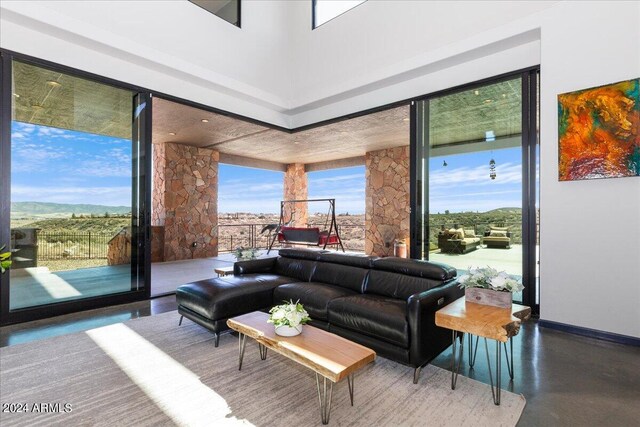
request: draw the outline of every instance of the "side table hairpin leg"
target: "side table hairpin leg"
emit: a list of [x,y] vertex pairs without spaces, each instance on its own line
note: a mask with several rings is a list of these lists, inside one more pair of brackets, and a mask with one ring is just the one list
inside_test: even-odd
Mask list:
[[454,329],[452,332],[452,365],[451,369],[452,373],[451,386],[452,390],[455,390],[458,374],[462,363],[463,355],[463,345],[464,339],[463,335],[460,340],[459,356],[457,358],[458,360],[456,365],[456,343],[457,333]]
[[494,387],[493,375],[492,373],[488,347],[486,338],[484,338],[487,361],[491,386],[492,394],[495,405],[500,405],[501,391],[501,348],[500,341],[496,341],[496,377],[495,390]]
[[479,341],[479,337],[476,337],[475,343],[475,348],[473,348],[473,336],[472,334],[468,334],[468,342],[469,364],[470,368],[473,368],[475,363],[478,345]]
[[512,380],[514,379],[513,358],[513,337],[510,337],[509,340],[510,350],[511,351],[507,352],[507,345],[506,343],[507,342],[503,343],[504,347],[505,357],[506,357],[507,367],[511,381]]

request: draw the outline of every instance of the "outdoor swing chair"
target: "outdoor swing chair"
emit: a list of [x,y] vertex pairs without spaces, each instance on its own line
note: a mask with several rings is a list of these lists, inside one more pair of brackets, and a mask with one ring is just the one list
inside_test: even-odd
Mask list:
[[[339,248],[345,252],[337,227],[335,211],[335,199],[310,199],[306,200],[284,200],[280,202],[280,214],[279,223],[268,248],[267,255],[277,241],[281,247],[289,244],[294,245],[315,246],[324,249],[328,246],[335,246],[336,250]],[[324,226],[322,230],[318,227],[293,227],[285,225],[284,214],[284,210],[285,204],[306,203],[309,202],[329,202],[329,207]]]

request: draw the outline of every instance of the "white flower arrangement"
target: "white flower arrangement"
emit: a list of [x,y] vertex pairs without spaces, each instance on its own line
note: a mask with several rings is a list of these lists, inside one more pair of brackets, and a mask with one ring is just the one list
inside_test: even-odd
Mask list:
[[235,255],[237,260],[245,260],[256,259],[258,250],[255,248],[250,248],[238,247],[235,251]]
[[461,288],[480,288],[506,292],[512,292],[510,293],[521,291],[525,287],[518,281],[504,271],[499,272],[495,269],[490,267],[482,268],[476,267],[478,268],[469,267],[469,273],[460,277],[459,282]]
[[304,324],[311,320],[307,312],[299,301],[295,302],[295,303],[291,300],[284,304],[273,307],[269,310],[270,315],[268,321],[266,322],[274,324],[275,327],[286,326],[297,328],[299,325]]

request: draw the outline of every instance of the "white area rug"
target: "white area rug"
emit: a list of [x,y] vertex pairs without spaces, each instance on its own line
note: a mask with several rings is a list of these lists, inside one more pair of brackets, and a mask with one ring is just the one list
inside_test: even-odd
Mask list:
[[[26,404],[27,413],[2,413],[2,426],[66,425],[137,426],[176,425],[199,426],[240,425],[273,426],[298,426],[321,425],[314,373],[270,351],[266,361],[260,361],[257,344],[248,340],[242,372],[237,369],[238,348],[236,336],[222,335],[219,348],[214,348],[212,335],[206,330],[185,319],[183,326],[178,326],[179,315],[175,311],[69,335],[0,349],[0,399],[2,403]],[[346,380],[334,386],[330,426],[515,426],[525,406],[524,397],[503,390],[501,406],[494,406],[489,385],[460,376],[455,392],[450,387],[450,372],[430,365],[425,369],[417,386],[412,383],[413,370],[380,357],[355,375],[355,407],[350,407]],[[36,409],[46,409],[48,413],[34,412],[34,403]]]

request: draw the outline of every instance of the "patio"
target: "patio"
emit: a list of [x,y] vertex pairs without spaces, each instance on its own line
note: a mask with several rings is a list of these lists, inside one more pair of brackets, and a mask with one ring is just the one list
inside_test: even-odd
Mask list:
[[453,266],[458,270],[466,271],[470,267],[482,267],[489,266],[513,275],[521,276],[522,272],[522,245],[518,244],[513,244],[510,249],[501,249],[487,248],[481,245],[474,251],[464,254],[443,254],[438,251],[431,252],[428,260],[440,262]]

